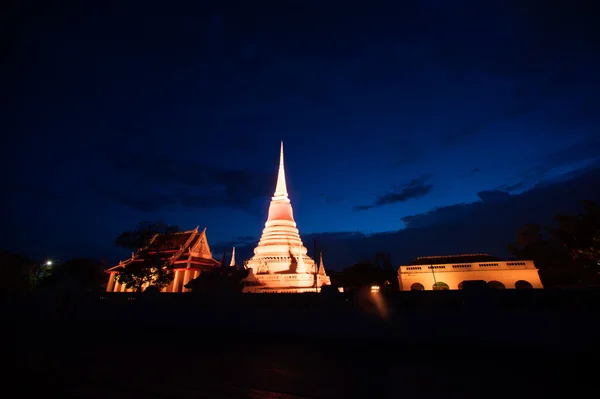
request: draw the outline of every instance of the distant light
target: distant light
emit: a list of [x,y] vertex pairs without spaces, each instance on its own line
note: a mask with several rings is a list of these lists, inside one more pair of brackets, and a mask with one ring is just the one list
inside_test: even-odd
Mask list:
[[378,286],[371,286],[371,290],[372,294],[374,292],[378,292],[380,291],[380,287]]
[[45,264],[47,266],[51,266],[53,263],[53,261],[51,260],[47,260]]

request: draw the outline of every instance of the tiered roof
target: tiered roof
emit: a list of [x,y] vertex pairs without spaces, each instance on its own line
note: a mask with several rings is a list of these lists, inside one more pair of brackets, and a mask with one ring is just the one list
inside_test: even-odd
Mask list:
[[158,254],[162,259],[168,259],[170,264],[176,269],[182,268],[201,269],[205,269],[220,265],[219,261],[213,259],[210,247],[207,241],[206,228],[200,233],[197,226],[196,229],[169,234],[156,234],[145,247],[141,249],[136,253],[132,253],[132,257],[107,270],[107,272],[118,271],[118,269],[136,261],[146,261],[150,256],[154,257]]

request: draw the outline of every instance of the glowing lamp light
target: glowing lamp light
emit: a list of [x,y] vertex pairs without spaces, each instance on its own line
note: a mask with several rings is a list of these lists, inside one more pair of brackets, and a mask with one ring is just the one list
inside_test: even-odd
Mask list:
[[371,291],[372,293],[376,293],[380,291],[380,287],[378,286],[374,286],[376,285],[372,286],[371,287]]
[[52,260],[47,260],[45,263],[46,266],[52,266],[53,262]]

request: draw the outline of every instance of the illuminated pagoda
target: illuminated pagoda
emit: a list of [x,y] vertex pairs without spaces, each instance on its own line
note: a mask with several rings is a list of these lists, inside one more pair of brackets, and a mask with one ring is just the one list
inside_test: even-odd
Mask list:
[[145,247],[136,253],[132,253],[132,257],[105,271],[110,274],[107,286],[106,292],[128,292],[125,286],[116,281],[116,274],[124,267],[134,262],[147,261],[147,257],[151,256],[156,259],[157,254],[163,259],[168,261],[174,272],[174,278],[168,286],[162,289],[162,292],[188,292],[192,291],[184,286],[196,278],[204,271],[212,270],[215,266],[219,266],[220,262],[214,259],[207,240],[206,228],[200,233],[197,226],[195,229],[166,235],[156,234]]
[[316,262],[307,255],[307,249],[303,244],[293,216],[293,212],[287,190],[284,167],[283,141],[280,150],[280,160],[276,188],[269,207],[267,220],[253,257],[245,264],[250,270],[250,274],[243,292],[260,293],[288,293],[319,292],[322,285],[331,285],[330,279],[326,274],[323,264],[318,268]]
[[409,264],[400,266],[398,272],[398,278],[400,290],[405,291],[444,290],[458,290],[463,288],[463,283],[467,281],[484,281],[489,289],[510,289],[543,288],[537,269],[532,260],[505,260],[486,254],[465,254],[458,255],[419,257]]

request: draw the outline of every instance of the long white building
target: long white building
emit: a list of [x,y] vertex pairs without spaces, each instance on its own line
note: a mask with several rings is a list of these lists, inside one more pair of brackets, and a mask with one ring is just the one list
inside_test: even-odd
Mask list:
[[506,289],[543,288],[537,269],[532,260],[515,260],[507,261],[485,254],[461,255],[419,257],[409,264],[400,266],[398,273],[398,278],[400,290],[405,291],[414,290],[418,291],[427,290],[454,290],[461,289],[464,281],[482,280],[486,282],[489,288]]

